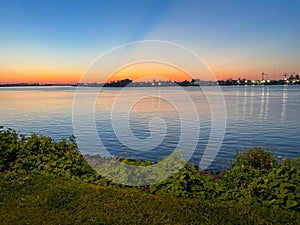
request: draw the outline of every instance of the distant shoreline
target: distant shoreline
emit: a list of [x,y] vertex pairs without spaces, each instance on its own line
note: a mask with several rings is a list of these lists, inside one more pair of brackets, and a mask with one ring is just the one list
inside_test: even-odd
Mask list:
[[279,80],[277,81],[248,81],[248,82],[236,80],[229,80],[225,81],[218,81],[214,82],[210,81],[204,81],[200,83],[184,82],[163,83],[159,82],[154,83],[148,82],[142,83],[138,83],[120,84],[116,83],[110,84],[112,83],[106,84],[95,83],[79,84],[50,84],[28,83],[16,83],[0,84],[0,88],[3,87],[102,87],[106,88],[115,87],[163,87],[186,86],[260,86],[291,85],[299,85],[300,81]]

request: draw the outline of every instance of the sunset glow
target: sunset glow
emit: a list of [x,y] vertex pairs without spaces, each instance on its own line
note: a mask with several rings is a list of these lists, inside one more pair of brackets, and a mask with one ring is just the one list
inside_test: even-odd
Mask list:
[[126,67],[113,74],[108,81],[115,81],[124,79],[128,78],[134,81],[151,81],[154,79],[162,78],[160,79],[164,80],[181,81],[186,80],[190,80],[193,78],[183,71],[177,68],[173,67],[172,66],[160,63],[138,63]]

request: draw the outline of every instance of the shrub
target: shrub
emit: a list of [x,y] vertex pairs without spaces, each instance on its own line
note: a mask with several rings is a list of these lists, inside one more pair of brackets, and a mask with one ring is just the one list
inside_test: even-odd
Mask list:
[[68,178],[75,179],[89,175],[90,176],[94,175],[95,172],[78,152],[74,137],[72,137],[68,140],[64,139],[58,142],[53,141],[51,137],[34,134],[28,137],[21,135],[20,137],[15,130],[0,128],[0,172],[7,172],[10,179],[17,178],[24,179],[28,179],[35,174],[43,174],[63,176]]
[[263,148],[257,147],[253,147],[255,148],[247,149],[243,149],[239,152],[237,154],[235,158],[235,162],[233,164],[234,168],[239,169],[245,171],[249,171],[255,169],[261,170],[264,169],[270,169],[274,166],[276,162],[274,156],[274,155],[271,151],[262,149]]

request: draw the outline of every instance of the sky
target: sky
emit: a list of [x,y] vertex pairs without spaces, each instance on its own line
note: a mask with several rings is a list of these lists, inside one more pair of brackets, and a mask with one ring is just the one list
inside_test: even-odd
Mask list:
[[[250,1],[232,0],[204,0],[168,0],[118,1],[114,0],[106,1],[90,1],[26,0],[0,0],[0,83],[25,82],[56,83],[76,83],[80,81],[83,75],[96,59],[117,46],[131,42],[146,40],[159,40],[172,42],[185,47],[196,53],[206,64],[218,79],[238,78],[259,79],[262,72],[268,74],[267,79],[280,79],[284,73],[300,73],[300,31],[299,27],[300,17],[300,0],[254,0]],[[144,71],[157,73],[161,69],[161,65],[156,68],[153,64],[147,63],[143,66],[137,64],[136,73],[131,65],[130,70],[135,74],[135,78]],[[170,79],[179,80],[186,77],[179,74],[170,75]],[[99,81],[106,81],[106,75],[99,75]]]

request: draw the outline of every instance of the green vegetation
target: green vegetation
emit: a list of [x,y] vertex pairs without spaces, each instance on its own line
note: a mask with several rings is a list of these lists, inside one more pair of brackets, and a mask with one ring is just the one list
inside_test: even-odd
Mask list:
[[[0,127],[0,224],[300,224],[300,159],[291,159],[275,158],[272,152],[257,148],[243,150],[237,154],[232,169],[225,172],[217,179],[213,179],[198,171],[195,167],[187,164],[178,172],[171,177],[160,183],[144,187],[135,188],[117,184],[108,180],[95,172],[78,152],[74,137],[56,142],[49,137],[33,134],[28,137],[20,135],[14,130]],[[135,165],[150,165],[151,162],[123,159],[122,162]],[[129,174],[124,174],[124,179],[130,179]]]
[[23,183],[16,182],[0,181],[0,218],[1,224],[281,224],[299,224],[300,220],[299,216],[295,211],[289,210],[271,208],[255,204],[243,203],[232,204],[228,202],[205,201],[194,199],[177,198],[172,196],[164,196],[148,194],[134,189],[124,189],[113,187],[106,187],[89,184],[81,181],[73,181],[63,178],[44,176],[36,176],[36,177]]

